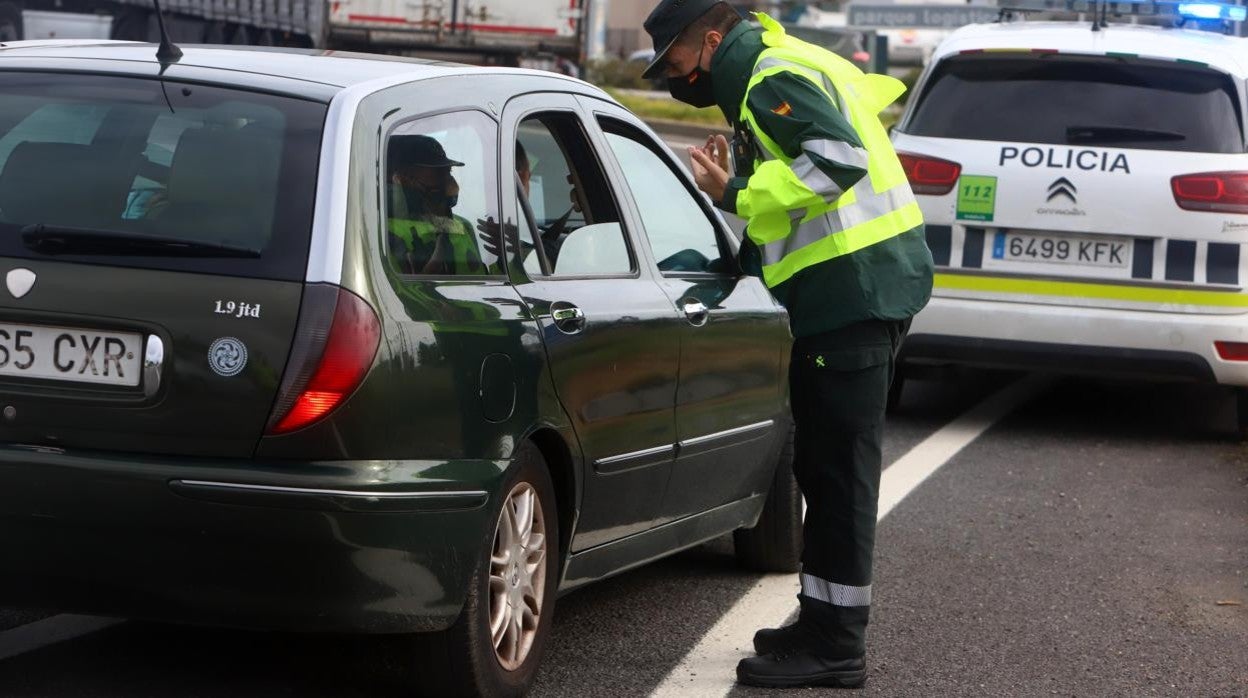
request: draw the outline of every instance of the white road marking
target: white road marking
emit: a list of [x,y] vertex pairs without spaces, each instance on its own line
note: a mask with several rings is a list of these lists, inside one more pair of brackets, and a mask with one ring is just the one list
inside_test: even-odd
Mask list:
[[922,482],[997,422],[1044,391],[1050,384],[1050,379],[1041,375],[1030,375],[1004,388],[969,410],[930,436],[883,471],[877,518],[881,519]]
[[[777,574],[764,576],[716,623],[652,693],[650,698],[720,698],[730,692],[735,683],[735,668],[738,661],[752,652],[752,635],[758,628],[780,626],[796,611],[796,596],[799,586],[797,574]],[[1011,384],[970,409],[930,436],[884,470],[882,474],[878,514],[880,520],[927,478],[1001,419],[1043,391],[1050,384],[1047,378],[1033,375]]]
[[124,622],[124,619],[70,614],[61,614],[20,626],[0,633],[0,661],[82,636],[87,635]]

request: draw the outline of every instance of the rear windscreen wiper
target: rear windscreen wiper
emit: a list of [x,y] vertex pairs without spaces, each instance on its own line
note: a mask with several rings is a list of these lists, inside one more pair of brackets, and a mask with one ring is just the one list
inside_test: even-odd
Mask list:
[[25,246],[37,252],[49,255],[66,254],[99,255],[209,257],[226,257],[257,258],[261,256],[260,250],[239,246],[217,243],[188,240],[174,237],[98,229],[35,224],[24,227],[20,233]]
[[1097,143],[1108,144],[1122,142],[1153,141],[1179,141],[1186,140],[1186,136],[1181,133],[1162,130],[1131,127],[1109,126],[1071,126],[1066,128],[1066,140],[1070,143]]

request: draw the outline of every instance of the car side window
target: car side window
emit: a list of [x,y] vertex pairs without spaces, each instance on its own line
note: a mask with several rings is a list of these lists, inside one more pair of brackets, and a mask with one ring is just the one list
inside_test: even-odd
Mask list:
[[[530,240],[525,251],[525,267],[532,275],[537,269],[550,276],[595,276],[632,274],[635,268],[627,245],[618,210],[600,164],[577,118],[571,113],[544,113],[527,118],[519,125],[516,148],[516,167],[519,184],[517,218],[536,232],[542,249],[539,255]],[[534,256],[545,258],[541,266],[532,260]]]
[[666,273],[699,272],[722,273],[730,269],[716,226],[685,183],[657,151],[657,147],[646,135],[619,121],[602,118],[601,123],[609,146],[617,159],[637,205],[648,240],[660,270]]
[[501,273],[498,252],[497,176],[495,170],[496,124],[482,112],[461,111],[417,119],[401,124],[386,137],[384,152],[384,255],[389,266],[398,274],[439,276],[494,275]]

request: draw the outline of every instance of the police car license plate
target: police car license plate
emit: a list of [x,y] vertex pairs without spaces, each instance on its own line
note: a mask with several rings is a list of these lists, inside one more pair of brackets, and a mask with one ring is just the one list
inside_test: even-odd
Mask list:
[[139,385],[142,351],[142,339],[140,334],[8,323],[0,323],[0,375],[29,378],[124,386]]
[[1023,232],[1000,230],[995,233],[992,250],[992,257],[997,260],[1012,262],[1051,263],[1124,269],[1130,267],[1132,247],[1129,240],[1123,238]]

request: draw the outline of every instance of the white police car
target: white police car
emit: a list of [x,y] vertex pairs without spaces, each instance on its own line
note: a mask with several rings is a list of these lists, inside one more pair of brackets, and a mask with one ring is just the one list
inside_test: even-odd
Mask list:
[[[916,318],[902,358],[907,363],[952,363],[1200,380],[1242,388],[1248,386],[1248,159],[1245,130],[1248,40],[1207,30],[1243,20],[1246,8],[1208,3],[1114,3],[1156,22],[1162,15],[1198,17],[1199,28],[1116,23],[1103,6],[1066,0],[1060,6],[1087,10],[1092,21],[1011,20],[962,28],[936,51],[894,133],[894,141],[923,209],[937,270],[933,302]],[[1239,422],[1248,424],[1248,403],[1241,397]]]

